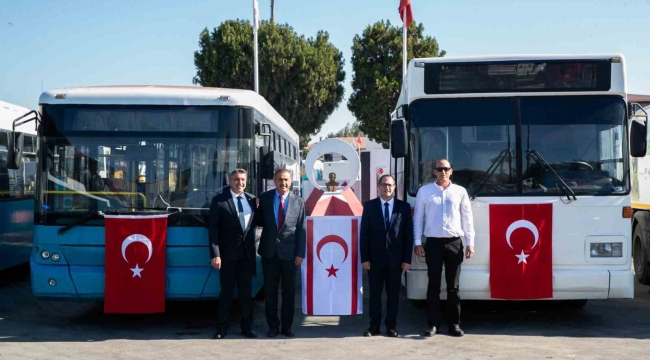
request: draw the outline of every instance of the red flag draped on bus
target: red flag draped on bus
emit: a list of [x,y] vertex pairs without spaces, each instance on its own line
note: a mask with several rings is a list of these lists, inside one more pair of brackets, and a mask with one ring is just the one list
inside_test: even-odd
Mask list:
[[105,215],[105,292],[104,313],[159,313],[165,311],[165,281],[166,247],[167,215],[145,216],[113,216]]
[[553,297],[552,248],[552,204],[497,205],[491,204],[489,208],[490,244],[490,279],[491,297],[501,299],[540,299]]
[[407,28],[413,21],[413,16],[412,12],[411,1],[409,0],[400,0],[400,4],[399,9],[400,19],[404,20],[404,11],[406,11],[406,20],[405,24]]

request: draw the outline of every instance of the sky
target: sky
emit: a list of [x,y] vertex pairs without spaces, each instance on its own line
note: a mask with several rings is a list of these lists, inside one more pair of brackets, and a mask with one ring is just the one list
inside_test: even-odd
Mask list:
[[[228,19],[253,19],[252,0],[170,0],[106,1],[68,0],[48,1],[26,0],[16,1],[0,0],[0,100],[36,110],[41,91],[63,87],[107,85],[191,85],[196,72],[193,60],[194,51],[198,50],[198,36],[204,28],[212,29]],[[521,0],[515,1],[489,0],[411,0],[415,22],[424,24],[425,34],[434,37],[448,56],[464,56],[514,54],[549,54],[622,53],[627,60],[628,93],[650,95],[650,0]],[[399,0],[275,0],[275,20],[279,23],[289,23],[297,33],[313,38],[320,29],[329,32],[331,43],[343,53],[346,73],[344,99],[312,140],[336,131],[356,120],[346,107],[351,93],[352,68],[350,63],[352,39],[369,25],[380,20],[388,20],[393,24],[401,24],[398,11]],[[261,19],[270,19],[270,0],[259,0]]]

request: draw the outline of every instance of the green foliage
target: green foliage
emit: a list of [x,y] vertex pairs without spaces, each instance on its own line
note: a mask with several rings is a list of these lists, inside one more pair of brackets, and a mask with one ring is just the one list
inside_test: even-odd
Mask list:
[[[370,139],[383,144],[387,149],[389,138],[389,114],[394,110],[399,96],[402,79],[402,25],[392,26],[389,21],[380,21],[367,27],[361,36],[356,35],[353,40],[351,64],[353,69],[352,93],[347,104],[348,108],[360,123],[360,130],[367,135]],[[423,35],[424,29],[422,24],[416,25],[414,21],[408,29],[407,46],[407,60],[423,57],[442,57],[447,52],[439,49],[436,39]]]
[[326,138],[348,137],[355,137],[363,134],[360,129],[360,123],[356,122],[352,124],[347,123],[344,128],[334,133],[329,133]]
[[[309,135],[317,133],[326,120],[338,106],[343,97],[344,91],[342,83],[345,79],[344,60],[341,52],[329,42],[329,34],[324,31],[319,31],[314,39],[298,35],[288,24],[280,25],[262,20],[258,33],[259,65],[259,92],[288,122],[300,136],[303,146],[309,141]],[[193,82],[202,86],[245,89],[254,89],[254,50],[252,25],[246,20],[229,20],[220,25],[210,33],[207,28],[199,35],[199,50],[194,53],[194,60],[197,72]]]

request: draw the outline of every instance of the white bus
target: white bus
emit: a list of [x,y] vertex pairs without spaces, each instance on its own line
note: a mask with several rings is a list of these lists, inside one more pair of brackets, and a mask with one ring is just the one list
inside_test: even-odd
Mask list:
[[0,100],[0,271],[15,266],[28,263],[31,250],[31,242],[33,223],[33,208],[36,167],[36,133],[34,124],[23,125],[16,128],[23,142],[23,151],[17,169],[8,169],[7,164],[8,148],[14,120],[30,113],[29,109]]
[[[475,228],[475,257],[463,262],[460,281],[461,299],[493,299],[491,288],[491,241],[506,241],[505,233],[491,239],[490,206],[497,204],[550,204],[552,213],[552,295],[543,299],[573,300],[583,306],[587,299],[633,298],[633,272],[631,266],[631,225],[629,160],[630,148],[639,156],[639,143],[633,137],[645,136],[645,124],[638,121],[632,129],[632,142],[628,145],[628,128],[632,105],[627,103],[625,61],[621,54],[604,55],[534,56],[501,56],[412,59],[395,110],[391,115],[391,173],[396,174],[399,197],[407,200],[413,207],[418,188],[434,181],[435,160],[446,157],[454,168],[451,181],[466,188],[470,196]],[[404,281],[409,299],[425,299],[428,279],[425,259],[413,255],[411,268]],[[441,297],[446,298],[443,274]],[[516,265],[519,252],[517,248],[512,257]]]
[[[203,299],[217,297],[220,289],[218,272],[210,267],[207,228],[209,207],[214,196],[228,189],[228,174],[236,168],[244,168],[248,173],[247,191],[256,195],[266,190],[274,171],[280,167],[290,168],[295,182],[299,182],[298,135],[265,99],[253,91],[201,87],[122,86],[53,89],[42,93],[39,103],[38,159],[34,218],[34,249],[31,253],[32,294],[40,298],[104,299],[104,214],[133,213],[151,214],[173,212],[168,219],[166,285],[166,298]],[[254,295],[261,288],[263,280],[259,276],[253,285]]]

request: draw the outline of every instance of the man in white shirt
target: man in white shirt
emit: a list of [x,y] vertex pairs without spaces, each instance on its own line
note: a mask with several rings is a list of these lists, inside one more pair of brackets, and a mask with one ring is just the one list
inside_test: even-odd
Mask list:
[[[451,164],[445,159],[436,161],[436,166],[434,171],[436,182],[419,188],[416,198],[413,218],[414,226],[414,238],[415,252],[417,256],[425,256],[428,270],[427,311],[427,329],[423,335],[430,337],[436,333],[441,320],[440,307],[440,295],[442,266],[445,265],[445,276],[447,287],[447,320],[449,333],[454,336],[463,336],[464,332],[460,329],[460,315],[459,278],[463,256],[468,259],[474,255],[474,236],[473,219],[469,197],[465,188],[451,183],[450,178],[453,172]],[[424,248],[421,243],[423,233],[427,240]],[[460,239],[465,236],[465,247]]]

